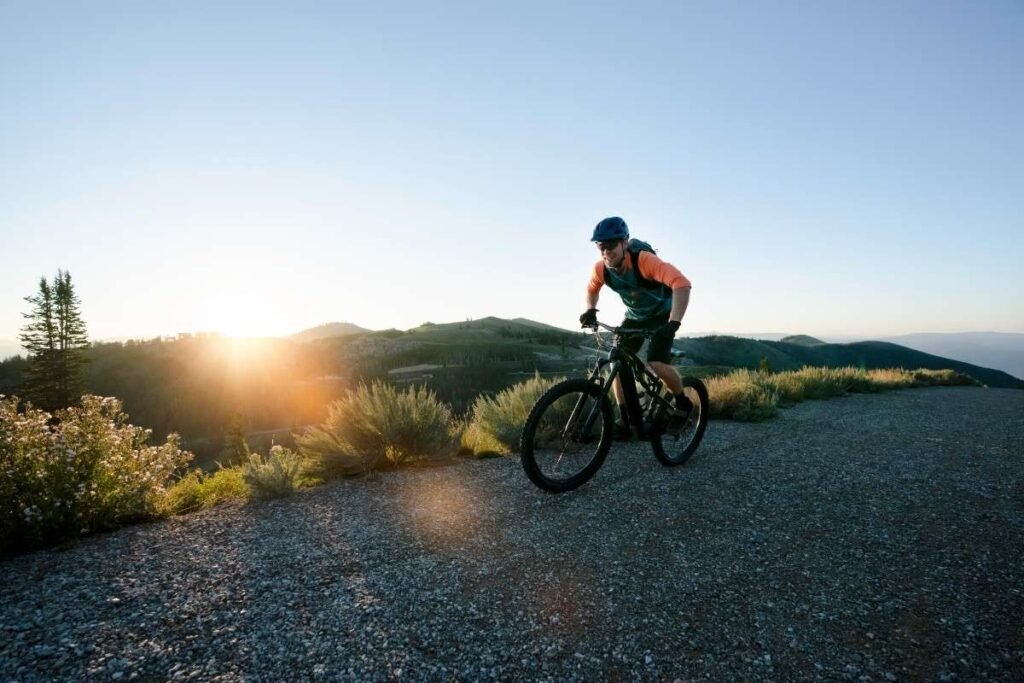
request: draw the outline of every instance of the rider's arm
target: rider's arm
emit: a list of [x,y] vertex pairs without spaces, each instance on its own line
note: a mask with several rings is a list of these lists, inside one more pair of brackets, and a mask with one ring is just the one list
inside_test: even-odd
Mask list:
[[688,306],[691,290],[691,286],[685,286],[673,290],[672,306],[669,319],[675,321],[681,321]]
[[678,289],[691,287],[691,282],[673,265],[660,259],[656,254],[649,252],[640,252],[638,265],[640,273],[644,278],[664,284],[674,291]]
[[638,265],[641,274],[647,279],[663,283],[672,289],[672,307],[668,319],[680,322],[688,306],[692,283],[673,265],[662,260],[651,252],[640,252]]
[[588,309],[595,308],[599,297],[600,288],[604,285],[604,273],[603,262],[599,261],[592,270],[590,279],[587,286],[586,297],[586,304]]

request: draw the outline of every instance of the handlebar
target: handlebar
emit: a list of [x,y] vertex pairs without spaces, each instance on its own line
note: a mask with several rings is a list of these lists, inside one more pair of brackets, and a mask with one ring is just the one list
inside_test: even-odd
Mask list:
[[[646,329],[629,329],[621,327],[615,327],[596,321],[594,325],[584,326],[584,328],[592,329],[596,335],[599,329],[603,329],[617,336],[623,337],[630,336],[641,336],[645,338],[653,338],[655,330]],[[678,351],[670,347],[670,354],[672,358],[682,358],[686,356],[685,352]],[[600,341],[598,336],[598,345],[601,345]]]
[[614,327],[598,321],[593,325],[583,327],[590,328],[596,333],[600,328],[619,336],[639,336],[650,337],[654,335],[654,330],[636,329],[629,329],[621,327]]

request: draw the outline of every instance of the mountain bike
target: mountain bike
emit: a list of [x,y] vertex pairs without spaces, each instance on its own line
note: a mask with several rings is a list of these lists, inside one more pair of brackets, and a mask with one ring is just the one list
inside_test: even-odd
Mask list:
[[682,424],[671,424],[675,407],[674,397],[660,379],[638,356],[623,345],[624,339],[634,336],[652,337],[652,331],[612,327],[599,322],[593,328],[600,349],[607,345],[599,330],[610,331],[612,342],[604,358],[600,358],[588,378],[569,379],[555,385],[542,395],[532,409],[523,427],[520,444],[522,465],[529,479],[542,490],[559,493],[575,489],[590,479],[602,465],[611,447],[615,430],[615,421],[610,396],[615,378],[620,377],[630,424],[639,426],[639,438],[648,440],[655,455],[662,464],[670,467],[685,463],[697,449],[706,431],[709,415],[708,392],[703,382],[695,377],[683,377],[684,392],[694,406]]

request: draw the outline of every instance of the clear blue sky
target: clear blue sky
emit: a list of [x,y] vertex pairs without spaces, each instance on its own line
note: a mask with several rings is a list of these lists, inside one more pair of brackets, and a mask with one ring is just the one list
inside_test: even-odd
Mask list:
[[[409,2],[44,2],[0,2],[0,339],[14,339],[39,277],[70,269],[94,339],[196,330],[281,334],[339,319],[376,329],[495,315],[573,326],[596,250],[587,242],[594,222],[617,213],[695,283],[683,331],[760,331],[877,336],[912,332],[984,330],[1024,332],[1024,6],[1019,2]],[[599,307],[612,319],[623,309],[607,291]]]

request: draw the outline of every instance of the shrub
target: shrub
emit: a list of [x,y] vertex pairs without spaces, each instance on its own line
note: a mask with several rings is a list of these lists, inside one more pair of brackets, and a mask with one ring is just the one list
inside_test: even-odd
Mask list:
[[119,400],[83,395],[80,407],[58,411],[55,415],[28,406],[22,414],[17,411],[18,399],[0,397],[0,502],[0,552],[38,546],[157,515],[157,505],[174,473],[191,459],[191,454],[180,449],[178,436],[172,433],[163,446],[146,446],[151,431],[128,424]]
[[481,430],[479,423],[467,420],[461,433],[459,453],[464,455],[487,456],[494,454],[502,454],[510,452],[511,448],[500,442],[490,434]]
[[873,381],[866,370],[852,367],[836,368],[806,366],[798,371],[785,372],[768,379],[768,384],[777,390],[783,403],[795,403],[805,400],[824,399],[842,395],[849,392],[877,392],[882,388]]
[[724,376],[711,378],[707,381],[710,396],[712,417],[754,421],[766,419],[776,413],[778,404],[793,404],[806,400],[825,399],[853,392],[865,393],[919,386],[941,386],[980,385],[972,377],[950,370],[917,370],[889,369],[867,370],[853,367],[835,368],[807,366],[797,371],[784,372],[771,375],[747,370],[736,370]]
[[886,390],[913,387],[913,377],[901,368],[893,368],[891,369],[876,369],[868,371],[868,375],[872,384],[880,390]]
[[767,419],[778,413],[779,393],[766,383],[764,375],[743,369],[725,376],[710,378],[707,383],[712,417],[749,421],[758,421]]
[[533,406],[545,391],[565,378],[543,379],[538,374],[526,381],[515,385],[498,393],[493,397],[482,395],[477,398],[473,405],[470,422],[462,437],[462,445],[476,453],[495,452],[505,454],[517,451],[522,428]]
[[454,452],[455,430],[450,409],[438,400],[433,392],[423,387],[412,387],[402,390],[381,382],[374,382],[371,386],[362,385],[330,405],[326,422],[295,437],[302,453],[315,459],[319,465],[306,476],[316,476],[316,469],[326,477],[363,473],[387,465],[399,465],[412,460],[448,457]]
[[776,393],[781,404],[793,404],[801,402],[806,399],[804,388],[804,383],[798,374],[793,372],[785,372],[767,377],[761,378],[765,386],[771,387]]
[[296,453],[279,445],[274,445],[267,456],[256,453],[250,454],[249,460],[242,468],[242,477],[248,486],[253,498],[261,500],[289,496],[298,488],[298,483],[301,460]]
[[206,509],[227,501],[246,501],[250,495],[249,487],[244,480],[241,466],[220,469],[208,476],[199,470],[190,471],[170,488],[161,499],[158,509],[161,514],[183,514],[201,509]]
[[968,375],[949,369],[935,370],[923,369],[919,369],[912,372],[914,380],[916,386],[983,386],[983,384]]

